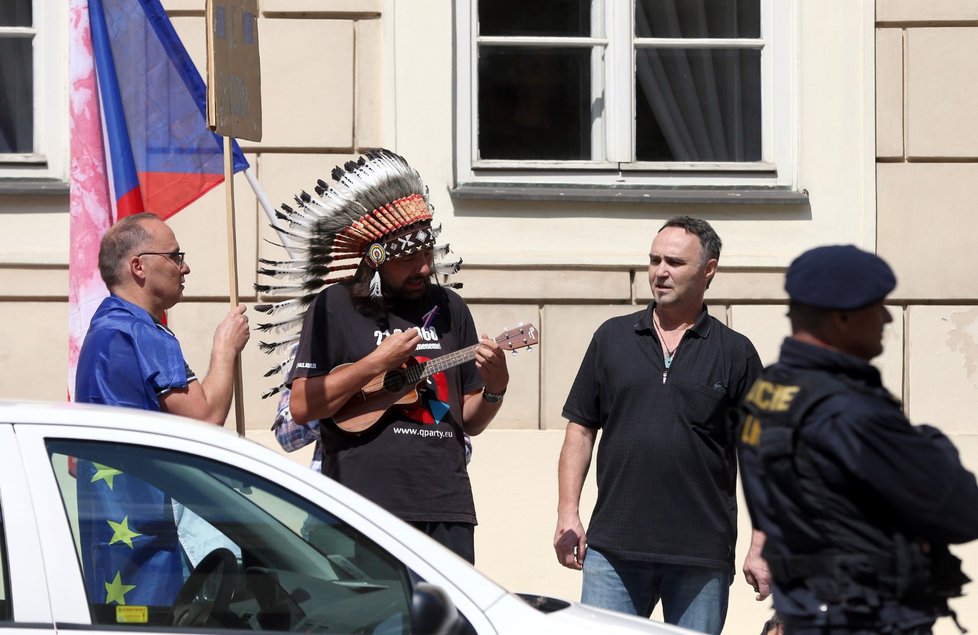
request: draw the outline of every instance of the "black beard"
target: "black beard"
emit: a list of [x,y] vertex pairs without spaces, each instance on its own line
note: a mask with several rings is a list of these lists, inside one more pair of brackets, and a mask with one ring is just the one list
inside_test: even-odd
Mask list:
[[428,296],[434,283],[430,277],[426,279],[427,283],[421,291],[416,294],[405,293],[402,288],[392,290],[382,285],[382,297],[375,297],[369,294],[369,277],[358,275],[350,284],[352,301],[356,310],[367,317],[376,318],[386,315],[395,305],[414,302],[418,301]]
[[[427,295],[431,286],[431,277],[424,278],[424,285],[419,292],[406,292],[403,286],[397,289],[383,290],[385,296],[390,298],[393,302],[397,303],[405,301],[411,301],[419,299]],[[405,287],[408,282],[413,280],[405,280]]]

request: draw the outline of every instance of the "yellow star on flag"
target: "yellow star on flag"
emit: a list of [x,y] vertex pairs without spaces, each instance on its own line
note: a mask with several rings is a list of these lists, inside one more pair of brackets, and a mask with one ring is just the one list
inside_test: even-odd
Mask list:
[[113,480],[115,476],[122,474],[122,472],[113,468],[97,463],[93,463],[96,469],[96,473],[92,477],[91,482],[94,483],[99,480],[105,480],[109,488],[113,490]]
[[128,515],[119,524],[110,520],[106,521],[114,533],[108,544],[111,545],[118,542],[124,542],[129,548],[133,548],[132,539],[143,534],[130,530],[128,524]]
[[105,604],[115,602],[120,605],[125,605],[125,594],[134,589],[136,585],[126,585],[121,582],[121,575],[118,571],[113,581],[104,583],[106,591],[106,597]]

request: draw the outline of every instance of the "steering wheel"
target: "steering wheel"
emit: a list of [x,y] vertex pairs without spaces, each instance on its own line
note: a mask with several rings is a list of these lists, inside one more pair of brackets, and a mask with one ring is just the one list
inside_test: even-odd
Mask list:
[[[222,626],[221,617],[227,616],[232,593],[236,585],[239,572],[239,567],[236,556],[229,549],[221,547],[214,550],[198,563],[184,583],[177,595],[170,613],[169,623],[174,626]],[[213,577],[217,588],[211,592],[204,592]]]

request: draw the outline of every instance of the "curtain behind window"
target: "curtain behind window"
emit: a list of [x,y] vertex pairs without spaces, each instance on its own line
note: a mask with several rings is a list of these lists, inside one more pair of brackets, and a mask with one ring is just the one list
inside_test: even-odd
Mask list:
[[[704,49],[682,48],[644,48],[636,50],[636,159],[642,161],[759,161],[761,157],[760,50],[716,47]],[[682,38],[759,38],[759,0],[636,0],[635,33],[639,37]]]

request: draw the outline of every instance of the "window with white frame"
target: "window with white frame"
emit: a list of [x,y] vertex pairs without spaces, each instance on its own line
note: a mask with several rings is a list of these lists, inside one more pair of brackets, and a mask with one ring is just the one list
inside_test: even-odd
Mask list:
[[458,0],[457,169],[459,184],[487,182],[729,186],[791,186],[794,174],[791,1],[759,0]]
[[67,2],[52,2],[45,0],[1,0],[0,5],[0,178],[43,178],[64,179],[67,144],[67,56]]

